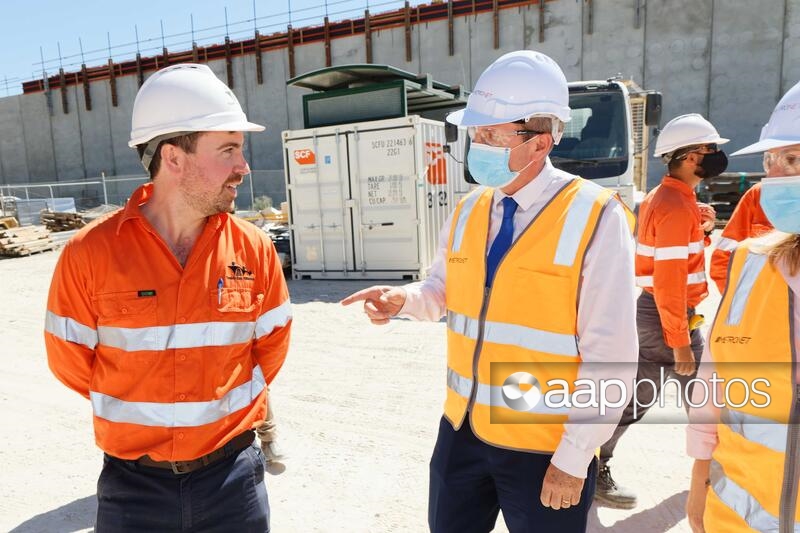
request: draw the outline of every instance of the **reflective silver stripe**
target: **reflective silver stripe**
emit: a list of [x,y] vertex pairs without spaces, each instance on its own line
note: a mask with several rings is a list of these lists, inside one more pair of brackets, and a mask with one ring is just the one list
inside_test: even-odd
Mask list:
[[721,408],[721,421],[734,432],[740,435],[749,441],[756,443],[775,451],[782,453],[786,452],[785,446],[787,441],[788,426],[769,419],[742,412],[734,409]]
[[128,402],[102,393],[91,391],[90,396],[95,416],[117,423],[131,423],[145,426],[166,427],[193,427],[213,423],[239,410],[247,407],[259,396],[266,386],[263,374],[259,366],[253,367],[251,380],[231,390],[220,399],[204,402],[157,403],[153,402]]
[[[760,532],[779,532],[779,519],[764,508],[759,501],[734,481],[726,476],[722,467],[716,460],[711,460],[710,477],[713,490],[722,502],[735,512],[752,528]],[[800,533],[800,524],[795,522],[793,530]]]
[[590,214],[596,200],[606,190],[598,185],[585,181],[580,188],[568,209],[565,222],[561,232],[553,264],[567,266],[572,266],[575,260],[579,246],[587,225]]
[[732,251],[736,249],[739,245],[739,241],[725,237],[721,237],[716,245],[716,249],[726,251]]
[[[702,283],[706,282],[706,277],[705,272],[698,272],[687,275],[687,285]],[[640,287],[647,288],[653,288],[653,276],[636,276],[636,285]]]
[[699,253],[704,250],[704,241],[696,241],[688,244],[688,246],[662,247],[657,248],[639,243],[637,243],[636,253],[641,256],[648,257],[653,257],[657,260],[674,259],[686,259],[689,255]]
[[255,327],[255,334],[256,338],[260,338],[270,333],[276,328],[285,326],[292,317],[291,306],[291,302],[287,299],[284,303],[264,313],[257,319]]
[[[512,345],[535,351],[570,357],[578,357],[577,338],[573,335],[556,333],[513,324],[485,321],[483,340],[499,344]],[[475,340],[478,338],[479,320],[448,310],[447,320],[448,328],[454,332]]]
[[[478,383],[477,391],[475,401],[476,404],[492,407],[496,406],[510,409],[503,398],[501,386],[495,386]],[[447,374],[447,384],[449,388],[464,399],[469,400],[473,384],[473,380],[462,376],[452,369],[448,367]],[[534,414],[557,415],[566,415],[570,412],[568,407],[551,408],[546,405],[542,398],[536,405],[526,412]]]
[[726,325],[731,326],[739,325],[743,316],[744,311],[755,281],[763,268],[767,261],[767,256],[763,254],[756,254],[748,252],[733,296],[726,320]]
[[46,312],[45,331],[65,341],[84,345],[90,349],[94,349],[98,342],[98,335],[97,331],[70,318],[57,315],[50,311]]
[[460,210],[458,219],[456,223],[451,251],[454,252],[458,252],[462,243],[463,237],[468,219],[475,204],[486,189],[485,187],[480,187],[467,196],[464,200]]
[[125,351],[158,350],[215,346],[224,346],[248,342],[253,339],[256,322],[206,322],[199,323],[139,328],[126,328],[102,326],[98,327],[99,344],[120,349]]
[[674,246],[672,247],[660,247],[655,249],[654,258],[656,260],[661,260],[688,259],[689,253],[689,246]]

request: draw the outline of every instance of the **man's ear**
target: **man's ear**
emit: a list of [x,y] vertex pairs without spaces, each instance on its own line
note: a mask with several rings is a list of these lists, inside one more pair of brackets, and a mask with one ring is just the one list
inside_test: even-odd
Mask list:
[[535,146],[535,153],[537,156],[542,155],[542,157],[536,157],[536,159],[544,159],[544,155],[545,156],[550,153],[554,145],[552,134],[543,134],[537,135],[531,144]]
[[173,173],[179,171],[184,164],[184,152],[178,147],[172,144],[163,143],[159,149],[161,152],[161,167],[167,169]]

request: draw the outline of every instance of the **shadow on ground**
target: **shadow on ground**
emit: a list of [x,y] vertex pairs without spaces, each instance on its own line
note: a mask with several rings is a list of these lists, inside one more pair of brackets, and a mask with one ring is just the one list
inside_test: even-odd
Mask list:
[[592,533],[602,533],[606,532],[623,533],[663,533],[668,531],[685,518],[684,509],[688,494],[688,490],[673,495],[650,508],[645,509],[620,520],[609,526],[604,526],[600,521],[598,514],[597,506],[593,505],[589,512],[587,532]]
[[96,519],[97,503],[96,496],[92,495],[74,501],[63,506],[32,517],[16,527],[10,530],[10,533],[39,533],[84,531],[93,527]]

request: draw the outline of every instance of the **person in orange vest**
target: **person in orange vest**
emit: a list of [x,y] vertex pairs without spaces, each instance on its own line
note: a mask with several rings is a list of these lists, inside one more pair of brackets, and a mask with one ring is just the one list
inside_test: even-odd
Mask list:
[[138,91],[133,107],[130,147],[135,148],[152,181],[137,188],[122,209],[80,230],[64,248],[53,275],[47,304],[45,340],[49,366],[59,380],[91,401],[96,443],[104,452],[103,467],[98,481],[96,531],[269,531],[269,507],[264,479],[265,458],[256,444],[254,429],[265,422],[267,385],[274,379],[286,356],[291,322],[290,302],[280,263],[271,240],[253,225],[229,214],[249,166],[244,157],[244,132],[264,130],[263,126],[249,122],[233,92],[203,64],[177,64],[153,73]]
[[787,92],[776,106],[759,141],[731,154],[738,155],[764,152],[764,167],[767,178],[761,182],[760,205],[774,231],[760,237],[744,241],[734,250],[725,292],[709,334],[698,379],[703,379],[704,387],[696,386],[687,434],[687,453],[695,459],[686,509],[691,529],[696,533],[731,533],[757,531],[796,531],[800,529],[800,508],[798,504],[800,465],[800,377],[796,371],[800,324],[800,146],[800,86],[799,82]]
[[471,174],[482,185],[461,200],[442,230],[438,250],[426,280],[400,287],[374,286],[342,299],[344,306],[360,301],[371,322],[385,325],[394,316],[437,321],[447,316],[447,388],[444,412],[430,465],[428,523],[432,532],[481,532],[493,530],[500,510],[510,531],[585,531],[596,475],[595,449],[610,436],[628,397],[610,399],[614,406],[588,421],[573,402],[550,402],[557,379],[566,384],[558,398],[570,399],[579,380],[601,381],[616,378],[631,382],[635,374],[636,348],[632,216],[611,191],[554,168],[548,156],[570,117],[567,82],[559,66],[549,57],[536,51],[518,51],[501,56],[481,74],[464,110],[449,115],[447,121],[466,127],[472,141],[467,158]]
[[641,205],[638,220],[636,258],[636,284],[643,289],[637,303],[637,322],[639,346],[636,405],[632,399],[611,439],[600,448],[600,470],[595,498],[606,505],[621,508],[633,508],[637,499],[633,492],[617,484],[611,475],[609,464],[617,444],[630,425],[641,419],[660,394],[662,373],[678,380],[684,389],[694,375],[703,345],[700,330],[690,327],[695,308],[707,295],[704,254],[704,247],[710,243],[704,232],[713,229],[713,211],[704,214],[697,202],[694,190],[704,177],[717,175],[725,169],[728,160],[718,146],[729,141],[720,136],[712,124],[698,114],[685,114],[668,121],[658,138],[654,155],[666,162],[668,173],[657,188],[650,191]]
[[733,251],[741,241],[767,233],[773,228],[760,206],[761,184],[757,183],[746,191],[739,201],[723,231],[721,236],[711,257],[710,274],[721,294],[724,293],[729,261]]

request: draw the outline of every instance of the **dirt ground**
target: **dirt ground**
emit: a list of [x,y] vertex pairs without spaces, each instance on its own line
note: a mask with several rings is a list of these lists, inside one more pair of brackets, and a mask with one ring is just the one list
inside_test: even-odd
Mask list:
[[[428,467],[445,393],[445,324],[395,321],[384,327],[371,326],[358,308],[342,308],[338,299],[371,283],[359,281],[290,281],[294,318],[293,335],[289,357],[271,390],[283,448],[290,453],[284,469],[273,469],[267,479],[274,532],[426,532]],[[28,257],[0,260],[0,325],[0,356],[3,366],[0,389],[0,531],[27,532],[91,531],[94,522],[96,480],[103,456],[93,441],[90,402],[62,386],[47,369],[42,333],[47,289],[59,252],[48,252]],[[656,533],[689,531],[683,511],[691,464],[685,453],[683,424],[639,424],[632,427],[621,442],[612,465],[615,479],[638,492],[639,506],[631,511],[592,508],[590,532]],[[703,307],[708,318],[720,299],[714,287]],[[495,531],[507,531],[501,518]]]

